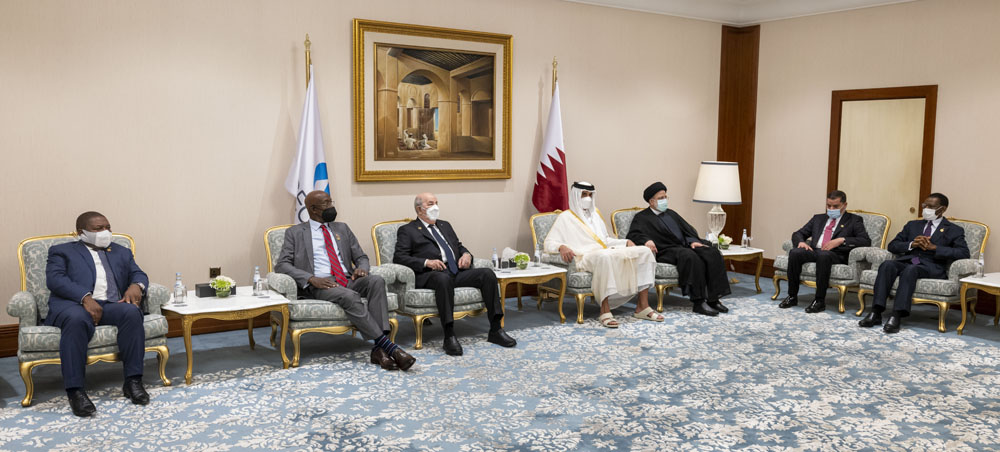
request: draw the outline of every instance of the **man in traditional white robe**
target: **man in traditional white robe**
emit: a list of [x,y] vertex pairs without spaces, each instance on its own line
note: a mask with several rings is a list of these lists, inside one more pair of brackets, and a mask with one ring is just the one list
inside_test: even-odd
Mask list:
[[610,311],[622,305],[638,293],[634,317],[654,321],[663,321],[664,317],[648,306],[648,289],[654,284],[655,257],[648,247],[636,245],[629,240],[613,238],[609,235],[595,203],[595,186],[586,182],[574,182],[570,190],[569,202],[570,210],[560,213],[544,241],[544,252],[551,254],[559,253],[565,262],[575,261],[576,268],[593,274],[591,289],[596,300],[600,300],[601,306],[600,322],[604,327],[615,328],[619,326]]

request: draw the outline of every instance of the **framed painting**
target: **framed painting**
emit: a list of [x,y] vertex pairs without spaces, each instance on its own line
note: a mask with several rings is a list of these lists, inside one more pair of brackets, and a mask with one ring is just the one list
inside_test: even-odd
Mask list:
[[354,19],[353,24],[354,151],[355,181],[487,179],[509,179],[511,175],[511,35]]

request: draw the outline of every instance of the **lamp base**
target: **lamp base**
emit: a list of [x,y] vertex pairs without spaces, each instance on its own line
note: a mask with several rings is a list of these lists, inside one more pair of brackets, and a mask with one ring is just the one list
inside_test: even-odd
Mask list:
[[717,241],[719,236],[725,225],[727,216],[726,212],[722,209],[721,204],[716,203],[708,213],[708,227],[710,234],[710,240]]

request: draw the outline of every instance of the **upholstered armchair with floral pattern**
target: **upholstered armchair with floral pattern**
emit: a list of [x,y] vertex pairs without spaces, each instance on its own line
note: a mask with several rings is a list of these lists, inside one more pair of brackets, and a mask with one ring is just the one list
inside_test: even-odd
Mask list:
[[[655,277],[654,282],[656,290],[658,303],[657,308],[658,312],[663,312],[663,301],[665,296],[670,293],[671,288],[679,287],[679,273],[677,267],[672,264],[657,262],[655,270]],[[640,211],[644,209],[643,207],[632,207],[634,208],[620,209],[612,212],[612,220],[613,232],[619,239],[625,239],[627,235],[632,221],[635,215]]]
[[[837,289],[839,293],[839,313],[845,313],[845,299],[848,291],[857,291],[860,283],[861,273],[865,270],[871,269],[871,263],[864,259],[869,249],[882,250],[886,247],[886,239],[891,222],[889,218],[883,214],[858,210],[848,211],[861,217],[871,242],[871,247],[859,247],[852,249],[849,255],[847,264],[836,264],[832,265],[829,286]],[[773,278],[775,293],[770,299],[776,300],[780,292],[780,280],[788,280],[788,253],[794,247],[790,239],[781,244],[785,255],[777,256],[774,262],[774,274]],[[816,288],[816,263],[809,263],[803,264],[800,277],[801,284],[812,288]],[[862,302],[855,315],[860,316],[865,309]]]
[[[387,286],[388,290],[396,294],[401,301],[397,310],[398,313],[412,318],[416,337],[414,349],[423,349],[422,332],[424,319],[438,317],[438,311],[433,290],[415,288],[415,274],[411,268],[401,265],[392,263],[396,244],[398,229],[413,220],[405,219],[378,223],[372,227],[372,236],[378,265],[389,269],[395,273],[396,283]],[[468,287],[455,287],[454,292],[454,320],[462,319],[467,316],[477,316],[487,312],[479,289]],[[474,258],[472,264],[473,268],[492,268],[491,262],[486,259]]]
[[[912,300],[913,304],[933,304],[939,307],[939,323],[938,330],[942,333],[946,331],[945,320],[950,303],[960,303],[960,279],[976,273],[978,260],[984,251],[989,235],[989,228],[986,224],[975,221],[947,218],[964,229],[966,242],[970,252],[970,258],[956,260],[949,266],[947,279],[918,279]],[[898,257],[886,249],[867,248],[863,257],[869,268],[861,272],[858,297],[863,311],[865,305],[865,295],[873,292],[879,266],[885,261]],[[975,316],[975,297],[968,297],[973,317]],[[895,281],[889,295],[894,296],[898,285]]]
[[[303,334],[314,332],[335,335],[350,333],[354,336],[356,329],[338,304],[323,300],[299,298],[297,285],[291,276],[273,271],[274,264],[278,259],[284,240],[285,232],[291,225],[282,225],[267,229],[264,234],[265,248],[268,260],[267,284],[270,288],[280,293],[288,299],[289,316],[288,331],[280,331],[281,313],[272,311],[270,319],[271,331],[270,342],[272,346],[278,346],[278,334],[290,334],[293,347],[292,367],[299,367],[301,352],[300,340]],[[398,297],[389,290],[387,297],[390,331],[390,340],[394,341],[398,328],[398,321],[395,317],[394,311],[398,308]],[[396,273],[383,266],[372,266],[369,274],[381,276],[388,287],[396,282]]]
[[[21,290],[13,295],[7,309],[8,314],[19,319],[18,344],[17,356],[21,376],[25,384],[26,394],[20,405],[30,406],[34,393],[32,371],[34,367],[46,364],[60,364],[59,347],[61,332],[58,327],[44,325],[43,321],[48,314],[49,291],[46,282],[46,267],[49,248],[58,244],[77,240],[75,233],[27,238],[18,245]],[[151,282],[141,305],[144,316],[145,351],[157,353],[160,377],[165,387],[171,384],[165,375],[165,368],[169,355],[166,338],[168,325],[159,307],[169,300],[169,293],[166,287]],[[88,345],[87,364],[118,361],[117,327],[108,325],[96,326],[94,335]],[[129,235],[114,233],[112,241],[135,251],[133,239]]]

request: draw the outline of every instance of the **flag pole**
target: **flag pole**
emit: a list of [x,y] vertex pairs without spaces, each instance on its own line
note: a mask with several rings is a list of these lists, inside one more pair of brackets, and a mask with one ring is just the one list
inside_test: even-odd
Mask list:
[[311,77],[311,70],[310,72],[311,64],[311,49],[310,51],[311,43],[307,32],[306,37],[304,42],[305,50],[306,79],[307,87]]
[[557,62],[556,57],[553,57],[553,61],[552,66],[553,66],[552,85],[552,91],[553,95],[554,95],[556,83],[557,81]]

